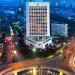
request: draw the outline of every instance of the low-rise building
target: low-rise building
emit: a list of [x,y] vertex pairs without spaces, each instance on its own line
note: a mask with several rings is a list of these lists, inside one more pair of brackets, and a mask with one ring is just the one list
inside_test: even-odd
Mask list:
[[59,23],[55,22],[56,23],[51,23],[51,25],[52,35],[54,36],[58,35],[67,37],[68,35],[68,24],[63,23]]

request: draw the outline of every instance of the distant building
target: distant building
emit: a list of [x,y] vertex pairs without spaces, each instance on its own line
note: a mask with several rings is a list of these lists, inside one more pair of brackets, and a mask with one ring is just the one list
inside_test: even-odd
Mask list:
[[52,43],[52,38],[50,36],[50,17],[49,12],[50,12],[49,8],[50,10],[49,6],[49,2],[29,2],[28,4],[27,2],[26,9],[26,37],[27,41],[29,40],[29,43],[27,42],[29,46],[29,44],[32,45],[34,46],[32,47],[39,48],[45,48],[45,45],[49,43]]
[[56,36],[57,35],[63,36],[67,37],[68,35],[68,24],[63,24],[65,23],[61,24],[63,23],[52,23],[51,26],[52,31],[52,35]]
[[34,2],[43,2],[43,0],[31,0]]

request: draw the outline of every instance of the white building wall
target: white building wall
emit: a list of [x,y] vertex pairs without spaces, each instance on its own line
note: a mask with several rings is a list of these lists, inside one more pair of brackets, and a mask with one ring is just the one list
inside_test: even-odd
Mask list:
[[[50,13],[49,2],[28,2],[26,5],[26,36],[31,36],[29,33],[29,7],[32,6],[47,6],[47,34],[45,35],[40,35],[43,36],[50,36]],[[34,35],[32,36],[36,36],[38,35]]]
[[29,35],[29,16],[28,18],[29,14],[29,3],[27,1],[26,6],[26,37],[30,36]]
[[[52,43],[52,39],[48,40],[48,41],[45,39],[43,38],[47,37],[47,39],[50,38],[50,9],[49,2],[28,2],[26,5],[26,37],[27,38],[31,37],[29,38],[33,38],[32,39],[27,40],[26,38],[26,40],[26,42],[25,40],[26,44],[30,46],[31,43],[34,47],[35,48],[45,48],[46,43],[47,44],[51,44]],[[32,6],[35,6],[33,7],[38,6],[47,6],[47,13],[45,13],[47,16],[47,20],[46,21],[47,25],[46,23],[47,27],[46,30],[47,28],[47,33],[45,34],[40,34],[42,35],[37,34],[35,35],[36,34],[31,35],[33,34],[30,34],[30,27],[29,22],[30,24],[29,20],[30,22],[29,17],[30,19],[29,15],[30,17],[29,13],[30,9],[28,9]],[[35,39],[36,37],[38,37],[36,38],[42,37],[42,40],[41,41],[37,41],[33,39],[34,37]],[[36,42],[31,42],[34,41]],[[32,9],[32,8],[31,7],[31,9]],[[31,25],[32,25],[32,24],[31,23]],[[35,24],[34,23],[34,25],[35,25]],[[39,25],[40,25],[40,24],[39,23]],[[30,40],[32,41],[29,41]],[[44,43],[44,41],[45,41],[45,42]],[[39,46],[39,44],[40,44],[40,45]]]
[[67,37],[68,35],[68,24],[55,23],[52,23],[51,25],[52,31],[52,35],[59,35]]

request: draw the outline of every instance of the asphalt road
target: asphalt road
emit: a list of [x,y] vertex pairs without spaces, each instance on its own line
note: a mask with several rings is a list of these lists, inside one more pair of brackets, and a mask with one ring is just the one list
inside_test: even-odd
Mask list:
[[23,68],[28,67],[32,67],[41,66],[45,66],[49,67],[58,68],[60,64],[61,62],[62,64],[63,57],[57,56],[57,57],[51,60],[45,59],[34,59],[36,60],[32,59],[31,59],[23,61],[16,63],[8,65],[5,66],[0,68],[0,74],[3,73],[3,74],[8,72],[12,72],[11,71]]
[[[18,62],[10,64],[7,65],[7,64],[1,67],[0,68],[0,74],[5,72],[9,72],[14,70],[27,67],[34,66],[45,66],[57,68],[62,69],[71,73],[73,73],[70,75],[74,75],[72,74],[74,73],[72,67],[70,67],[70,63],[69,65],[70,60],[72,57],[71,56],[75,54],[74,47],[75,49],[75,38],[74,38],[71,40],[70,41],[66,46],[68,46],[62,49],[65,51],[65,58],[63,54],[62,56],[59,55],[52,59],[47,59],[43,58],[39,59],[40,58],[36,59],[31,59],[25,60]],[[69,51],[71,51],[70,53],[70,57],[69,55]]]

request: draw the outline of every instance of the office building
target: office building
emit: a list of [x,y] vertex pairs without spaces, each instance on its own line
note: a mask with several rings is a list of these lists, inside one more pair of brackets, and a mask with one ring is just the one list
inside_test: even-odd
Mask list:
[[35,2],[36,1],[32,2],[28,2],[26,6],[26,39],[28,39],[30,43],[31,46],[31,44],[36,48],[45,48],[45,44],[49,43],[53,43],[52,42],[51,38],[52,39],[50,36],[50,16],[49,12],[50,14],[49,2],[37,2],[39,1]]
[[53,37],[54,36],[58,35],[67,37],[68,35],[68,24],[60,23],[52,23],[51,25],[52,33]]

